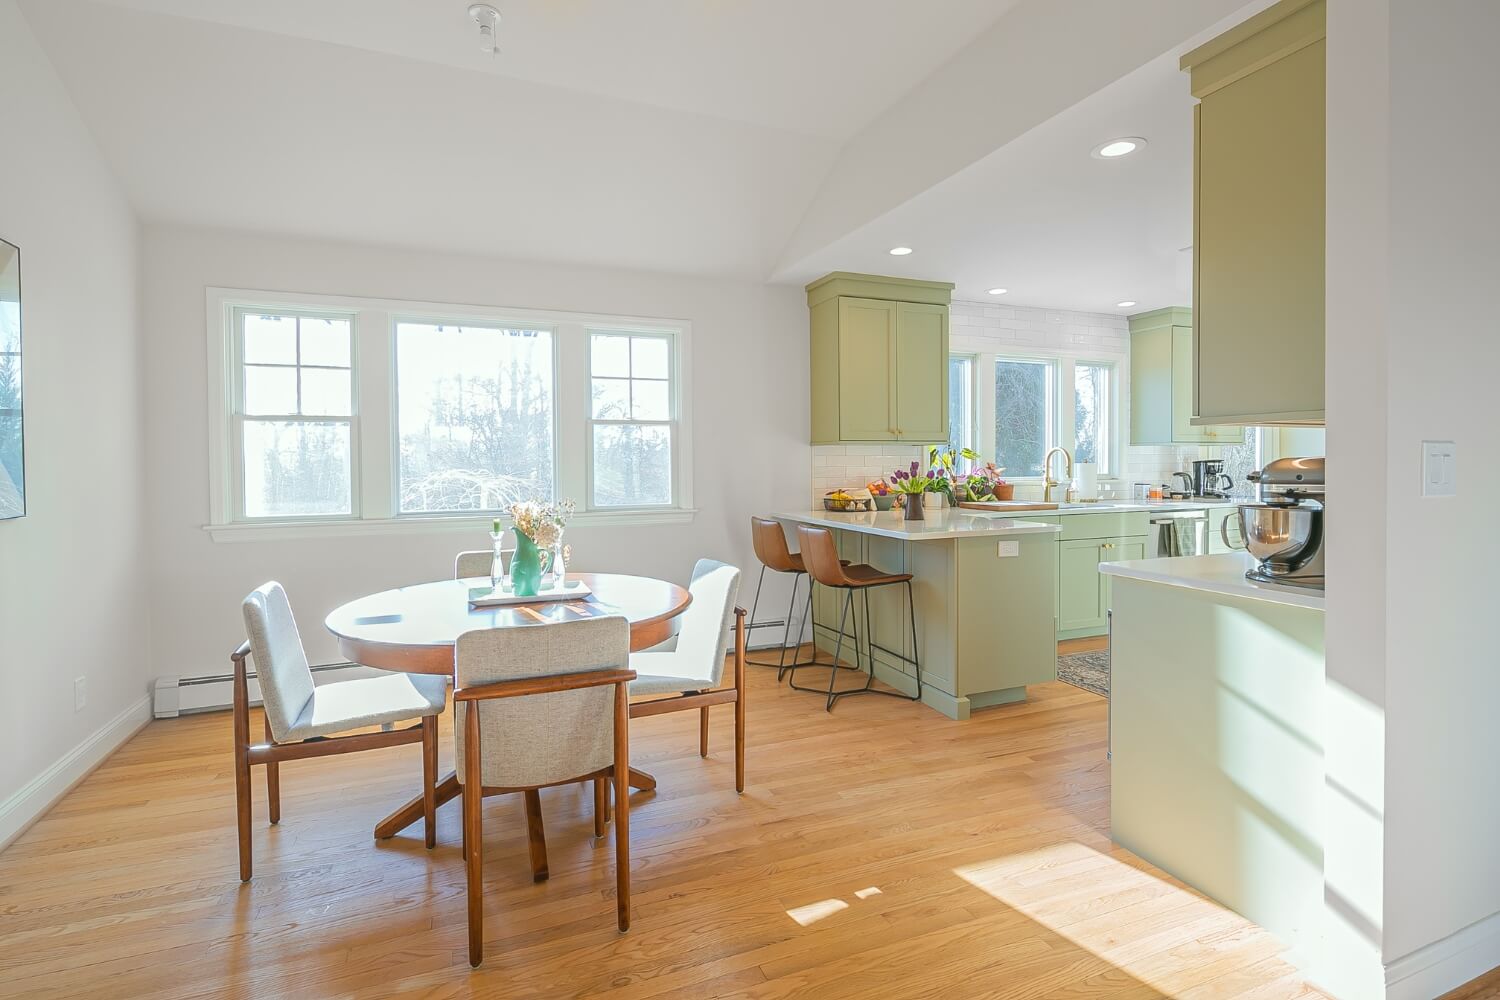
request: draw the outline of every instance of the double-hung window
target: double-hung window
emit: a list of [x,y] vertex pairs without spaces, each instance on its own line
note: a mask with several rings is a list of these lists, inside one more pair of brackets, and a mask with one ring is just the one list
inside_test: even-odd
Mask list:
[[487,525],[519,499],[571,499],[577,502],[576,523],[691,518],[690,410],[685,377],[689,329],[686,322],[633,317],[209,289],[210,361],[225,374],[210,390],[211,534],[223,541],[273,529],[287,534],[397,530],[400,526]]
[[305,312],[236,309],[233,314],[237,367],[235,410],[237,507],[242,519],[351,516],[356,510],[354,483],[355,424],[352,381],[353,356],[351,316]]
[[[973,390],[975,359],[972,355],[950,354],[949,365],[949,387],[950,391],[949,410],[950,434],[947,447],[957,455],[965,449],[980,450],[975,443],[975,403]],[[960,471],[966,471],[971,463],[959,457]]]
[[1043,461],[1047,451],[1057,441],[1057,414],[1056,393],[1057,365],[1054,361],[1022,359],[998,359],[994,365],[994,433],[995,463],[1017,479],[1043,476]]
[[589,422],[590,496],[594,507],[645,507],[670,505],[673,492],[673,440],[676,432],[673,411],[673,340],[668,336],[593,331],[589,344],[591,413]]

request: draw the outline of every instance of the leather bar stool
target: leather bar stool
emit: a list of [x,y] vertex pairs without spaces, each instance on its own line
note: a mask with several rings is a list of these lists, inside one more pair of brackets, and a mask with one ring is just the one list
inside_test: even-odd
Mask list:
[[[782,524],[774,519],[752,516],[751,521],[753,550],[762,565],[746,631],[750,632],[756,628],[782,626],[784,631],[778,662],[773,664],[766,661],[750,660],[745,661],[760,666],[775,666],[778,670],[778,682],[792,667],[819,665],[816,660],[816,646],[812,660],[798,662],[794,653],[792,663],[785,662],[790,642],[791,615],[796,606],[798,586],[807,571],[800,553],[790,551]],[[787,614],[783,620],[756,621],[756,612],[767,569],[777,573],[793,574],[793,586]],[[805,620],[813,625],[812,582],[809,577]],[[794,648],[800,648],[800,631],[799,641]]]
[[[795,667],[807,664],[792,665],[789,685],[795,689],[827,694],[826,710],[831,712],[838,698],[861,693],[873,693],[917,701],[921,699],[922,686],[910,573],[887,573],[865,564],[851,565],[839,559],[832,533],[828,529],[798,524],[797,529],[801,559],[811,580],[825,587],[844,590],[847,595],[843,602],[834,659],[838,663],[845,634],[845,622],[849,619],[856,591],[864,597],[865,628],[869,670],[865,686],[838,691],[835,686],[837,671],[831,671],[827,690],[797,685],[795,681]],[[905,584],[910,618],[913,657],[875,644],[870,626],[868,593],[871,588]],[[917,692],[915,696],[908,696],[901,692],[874,688],[874,654],[877,649],[889,656],[914,666]],[[858,618],[857,612],[854,617],[855,669],[861,669]]]

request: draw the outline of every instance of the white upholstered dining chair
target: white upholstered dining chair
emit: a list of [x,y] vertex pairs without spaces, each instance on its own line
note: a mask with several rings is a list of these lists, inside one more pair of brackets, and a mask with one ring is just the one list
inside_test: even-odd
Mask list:
[[[639,675],[630,685],[630,695],[652,698],[632,703],[631,719],[697,708],[700,713],[700,755],[707,758],[709,743],[709,707],[730,702],[735,706],[736,790],[744,791],[745,667],[744,609],[736,606],[741,570],[731,565],[709,559],[699,559],[695,566],[688,589],[693,599],[681,619],[679,630],[672,649],[652,649],[630,655],[630,666]],[[726,650],[732,641],[734,672],[732,687],[723,688]]]
[[[491,574],[493,562],[493,550],[472,550],[459,552],[455,559],[455,579],[463,579],[480,577],[489,578]],[[506,567],[506,563],[502,556],[502,566]]]
[[[240,876],[243,882],[251,879],[251,767],[262,763],[266,768],[270,822],[276,824],[280,820],[279,762],[420,742],[423,746],[423,777],[426,847],[434,847],[438,718],[446,705],[446,677],[398,673],[315,686],[286,593],[279,583],[269,581],[245,597],[242,607],[247,639],[232,655],[234,760],[236,778]],[[250,744],[249,695],[246,661],[252,655],[263,704],[266,743]],[[334,735],[380,725],[380,731],[338,736]],[[395,724],[415,720],[419,724],[397,730]]]
[[469,631],[456,642],[455,730],[456,774],[462,787],[470,962],[475,967],[482,961],[483,796],[517,792],[524,793],[533,876],[537,882],[548,877],[539,788],[588,781],[613,781],[616,792],[615,838],[618,928],[623,932],[629,928],[629,837],[628,682],[636,675],[629,668],[629,624],[623,616],[611,616],[539,626]]

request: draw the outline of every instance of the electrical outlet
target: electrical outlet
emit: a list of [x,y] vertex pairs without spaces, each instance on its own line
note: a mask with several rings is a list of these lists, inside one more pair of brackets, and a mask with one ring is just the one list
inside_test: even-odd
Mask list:
[[74,698],[75,712],[81,711],[85,707],[87,699],[87,677],[79,677],[74,680]]

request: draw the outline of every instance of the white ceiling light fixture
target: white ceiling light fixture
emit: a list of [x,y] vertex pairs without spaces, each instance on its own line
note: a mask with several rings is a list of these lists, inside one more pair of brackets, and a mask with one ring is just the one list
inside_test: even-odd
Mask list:
[[468,10],[469,16],[478,24],[480,37],[480,49],[487,55],[493,56],[498,52],[497,43],[497,33],[501,15],[493,6],[483,3],[476,3],[469,6]]
[[1007,294],[1008,288],[998,287],[988,289],[988,294],[995,296]]
[[1116,159],[1133,153],[1147,145],[1146,139],[1139,137],[1118,137],[1099,144],[1090,152],[1095,159]]
[[904,246],[897,246],[889,250],[889,254],[895,256],[903,256],[911,254],[913,250],[912,248]]
[[1136,306],[1138,302],[1131,300],[1117,302],[1117,308],[1130,308]]

